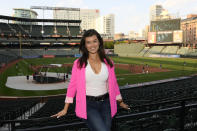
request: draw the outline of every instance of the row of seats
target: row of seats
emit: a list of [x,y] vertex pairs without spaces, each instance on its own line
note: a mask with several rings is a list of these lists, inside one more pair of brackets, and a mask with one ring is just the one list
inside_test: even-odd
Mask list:
[[25,113],[27,111],[36,104],[40,102],[39,99],[35,99],[31,98],[33,99],[16,99],[12,100],[0,99],[0,120],[13,120]]
[[[187,79],[174,81],[165,83],[146,86],[127,89],[121,89],[121,93],[123,97],[125,102],[130,106],[131,106],[132,110],[128,111],[118,107],[118,112],[116,117],[126,115],[137,113],[145,112],[155,110],[163,109],[178,106],[181,104],[176,102],[166,103],[160,103],[164,101],[169,101],[181,99],[189,97],[196,96],[197,90],[197,82],[196,84],[197,77],[193,77]],[[179,126],[178,121],[179,123],[179,112],[175,111],[174,112],[170,112],[162,114],[155,113],[155,114],[147,116],[139,117],[134,118],[125,120],[121,120],[113,122],[113,128],[116,127],[116,130],[133,130],[138,131],[146,129],[146,131],[163,131],[166,129],[171,129],[178,130]],[[65,96],[50,98],[43,107],[31,116],[30,115],[29,119],[46,117],[56,113],[62,109],[64,105]],[[17,127],[18,129],[22,128],[37,127],[39,124],[39,127],[50,125],[56,125],[64,123],[81,122],[81,120],[76,117],[74,112],[75,102],[69,109],[68,115],[59,119],[52,119],[41,122],[34,123],[30,122],[26,122]],[[197,111],[196,107],[192,109],[188,109],[186,116],[186,123],[192,123],[197,122],[197,120],[194,116]],[[188,129],[196,127],[188,126]],[[78,127],[79,130],[83,127]],[[194,102],[192,102],[185,104],[190,104]],[[84,125],[83,129],[86,126]]]
[[174,55],[191,56],[197,56],[197,49],[192,49],[187,47],[171,46],[160,46],[144,47],[144,44],[140,43],[133,43],[131,44],[120,44],[114,45],[114,52],[120,56],[144,56],[148,57],[152,55],[158,54],[163,55]]
[[19,56],[15,54],[10,52],[11,51],[4,50],[0,50],[0,67],[4,65],[1,64],[4,64],[5,65],[15,60],[19,59]]
[[51,25],[25,25],[21,24],[3,23],[1,21],[0,26],[0,31],[1,35],[15,35],[13,36],[19,35],[20,32],[22,35],[31,36],[39,37],[44,36],[60,35],[61,36],[71,36],[75,37],[81,33],[80,30],[80,26],[69,26],[57,25],[59,26]]

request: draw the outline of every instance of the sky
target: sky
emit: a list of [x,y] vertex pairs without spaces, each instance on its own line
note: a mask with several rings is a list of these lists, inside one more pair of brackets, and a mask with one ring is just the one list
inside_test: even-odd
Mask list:
[[[187,13],[188,14],[197,14],[197,0],[1,0],[4,2],[0,4],[0,15],[5,15],[12,16],[14,12],[13,13],[13,8],[25,8],[29,9],[32,6],[40,6],[61,7],[70,7],[74,8],[91,9],[99,9],[100,11],[100,15],[114,14],[115,16],[115,33],[123,33],[128,34],[128,32],[132,30],[133,31],[138,32],[144,28],[146,28],[144,27],[150,23],[149,17],[150,7],[151,6],[157,4],[161,4],[165,10],[166,8],[170,14],[177,15],[182,18],[186,18]],[[45,12],[45,18],[53,18],[52,13],[52,11],[47,11],[49,12]],[[38,14],[38,18],[43,18],[41,10],[35,10]]]

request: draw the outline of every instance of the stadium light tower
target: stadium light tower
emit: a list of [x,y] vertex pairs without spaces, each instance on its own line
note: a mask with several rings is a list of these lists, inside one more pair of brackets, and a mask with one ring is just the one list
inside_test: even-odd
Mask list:
[[[44,32],[44,21],[42,24],[42,28],[41,33],[43,36]],[[44,18],[44,8],[43,10],[43,20]]]

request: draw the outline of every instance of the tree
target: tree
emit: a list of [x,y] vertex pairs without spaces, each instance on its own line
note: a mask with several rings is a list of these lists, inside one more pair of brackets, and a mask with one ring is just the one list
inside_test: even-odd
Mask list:
[[114,42],[112,41],[107,41],[105,42],[104,43],[104,48],[107,49],[114,49]]

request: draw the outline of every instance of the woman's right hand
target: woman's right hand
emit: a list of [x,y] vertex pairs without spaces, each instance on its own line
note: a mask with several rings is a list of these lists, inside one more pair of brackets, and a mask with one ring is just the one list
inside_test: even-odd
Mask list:
[[59,118],[67,114],[67,110],[64,109],[62,110],[56,114],[52,115],[51,117],[55,117]]

